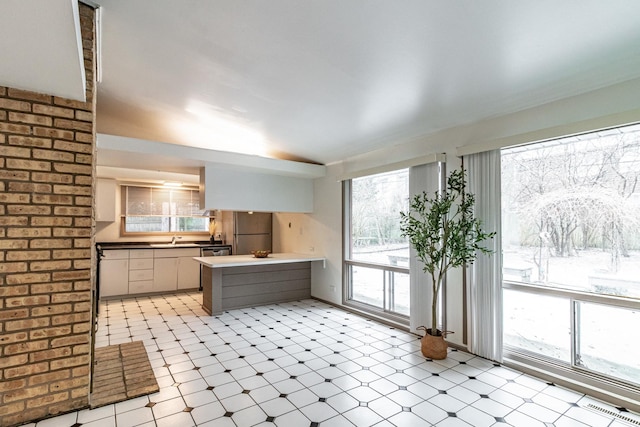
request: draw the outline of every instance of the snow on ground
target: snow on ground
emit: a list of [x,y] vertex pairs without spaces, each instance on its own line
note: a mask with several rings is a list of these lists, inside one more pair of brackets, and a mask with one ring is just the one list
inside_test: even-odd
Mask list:
[[[549,277],[548,283],[539,283],[540,271],[533,261],[535,249],[524,248],[510,249],[503,252],[505,279],[522,281],[524,276],[529,282],[581,291],[610,293],[640,300],[640,251],[631,252],[628,257],[621,257],[618,271],[614,273],[610,268],[610,254],[599,250],[580,251],[575,257],[543,257],[543,265]],[[584,366],[595,371],[640,384],[640,312],[590,303],[579,303],[580,317],[578,324],[580,331],[579,353]],[[506,344],[570,363],[571,359],[571,315],[569,299],[537,295],[510,290],[504,290],[504,331]],[[354,266],[355,298],[373,305],[383,306],[382,271]],[[400,267],[408,267],[409,251],[407,246],[369,247],[354,255],[354,260],[383,264],[389,264],[395,260]],[[395,273],[397,310],[408,315],[409,291],[408,276]]]

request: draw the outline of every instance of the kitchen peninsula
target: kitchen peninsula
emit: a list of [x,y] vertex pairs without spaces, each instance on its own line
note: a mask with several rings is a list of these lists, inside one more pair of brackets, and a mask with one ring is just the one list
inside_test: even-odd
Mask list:
[[202,266],[203,308],[210,314],[215,315],[220,314],[225,310],[237,308],[309,298],[311,289],[311,262],[325,261],[325,257],[294,253],[272,254],[265,258],[256,258],[251,255],[237,255],[221,257],[194,257]]

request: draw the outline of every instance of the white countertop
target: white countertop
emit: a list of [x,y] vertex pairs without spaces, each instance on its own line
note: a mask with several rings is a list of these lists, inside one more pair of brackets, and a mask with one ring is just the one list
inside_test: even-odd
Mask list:
[[317,255],[293,253],[274,253],[265,258],[256,258],[252,255],[211,256],[209,257],[194,257],[193,259],[206,266],[212,268],[218,268],[261,265],[316,261],[321,261],[325,262],[325,258]]

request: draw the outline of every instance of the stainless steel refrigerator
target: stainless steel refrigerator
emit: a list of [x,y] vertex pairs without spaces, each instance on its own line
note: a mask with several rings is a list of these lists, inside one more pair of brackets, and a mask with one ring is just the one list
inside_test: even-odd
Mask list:
[[249,254],[253,251],[258,250],[272,250],[272,213],[256,212],[252,213],[244,212],[234,212],[234,246],[233,250],[235,255]]

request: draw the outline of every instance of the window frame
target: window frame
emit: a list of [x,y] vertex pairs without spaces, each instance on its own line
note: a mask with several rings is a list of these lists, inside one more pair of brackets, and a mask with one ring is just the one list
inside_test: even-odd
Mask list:
[[[612,396],[624,402],[625,407],[634,410],[639,410],[640,382],[636,383],[588,368],[580,363],[577,353],[580,349],[580,304],[585,303],[602,305],[602,306],[640,311],[640,298],[628,297],[571,289],[560,286],[550,286],[511,279],[502,279],[502,289],[531,294],[559,298],[568,301],[569,305],[568,315],[571,334],[569,338],[570,354],[570,362],[564,362],[544,354],[504,344],[503,351],[504,364],[557,383],[575,388],[606,400],[611,400]],[[616,125],[605,129],[595,129],[582,132],[578,135],[566,135],[518,145],[517,147],[547,143],[560,140],[585,136],[590,134],[614,132],[624,128],[637,127],[639,123]],[[503,151],[517,146],[502,147]]]
[[[352,181],[356,178],[342,180],[343,214],[343,284],[342,303],[346,306],[403,327],[408,327],[410,316],[392,311],[386,309],[386,294],[390,291],[386,288],[387,282],[387,275],[392,275],[396,273],[408,274],[410,280],[410,268],[363,261],[353,259],[351,250],[353,246],[352,229],[352,195],[353,188]],[[382,271],[384,275],[383,284],[383,308],[352,299],[353,290],[352,287],[352,275],[353,267],[360,267],[369,268]],[[378,175],[377,174],[366,175],[361,178]],[[409,168],[399,168],[397,171],[404,170]],[[409,304],[411,304],[410,297]]]

